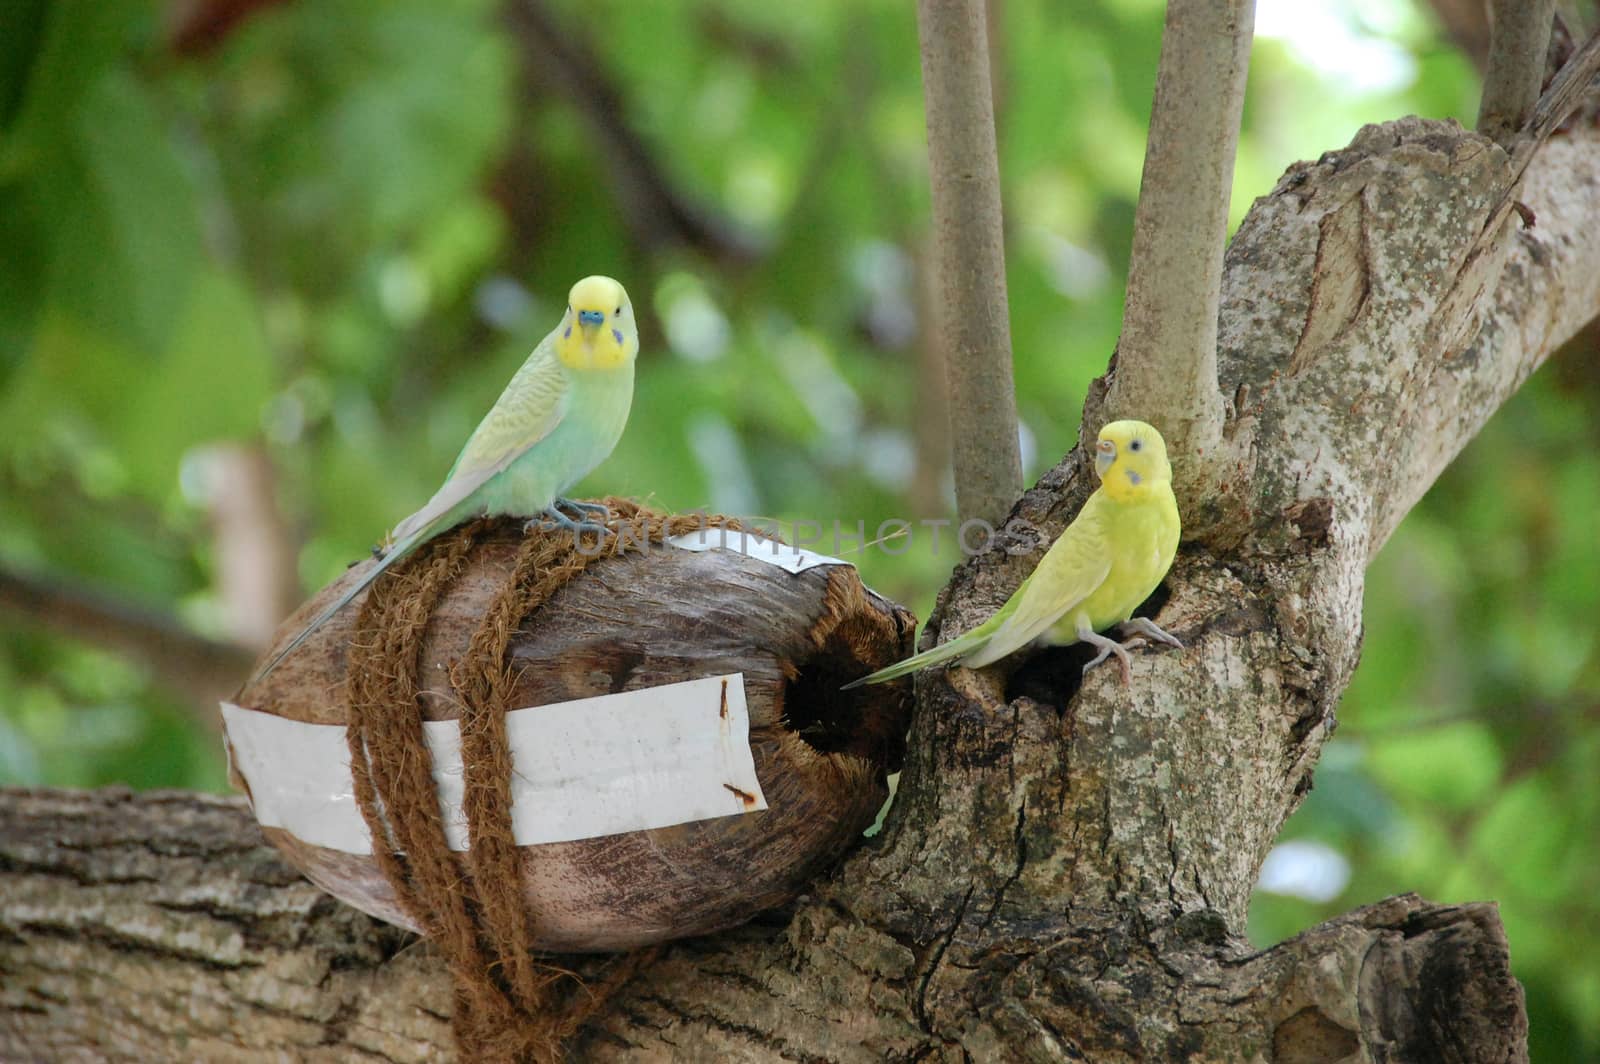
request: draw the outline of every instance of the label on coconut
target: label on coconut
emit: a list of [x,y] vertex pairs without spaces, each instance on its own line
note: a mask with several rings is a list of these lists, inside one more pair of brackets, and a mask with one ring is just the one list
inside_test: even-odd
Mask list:
[[667,544],[675,548],[698,552],[714,549],[731,550],[797,574],[818,566],[851,564],[840,559],[785,544],[749,531],[741,531],[710,527],[666,539]]
[[[577,840],[747,813],[768,808],[754,769],[742,673],[733,674],[518,710],[505,715],[513,762],[511,782],[513,834],[519,845]],[[283,829],[308,843],[354,854],[372,854],[372,841],[354,794],[346,729],[342,726],[302,723],[224,702],[222,707],[230,762],[247,783],[255,816],[262,825]],[[468,850],[459,726],[455,720],[423,723],[450,848]]]

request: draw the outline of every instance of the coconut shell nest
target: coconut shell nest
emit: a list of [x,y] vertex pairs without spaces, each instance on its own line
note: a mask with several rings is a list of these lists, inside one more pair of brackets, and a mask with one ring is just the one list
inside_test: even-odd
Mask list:
[[[910,710],[909,682],[840,691],[839,685],[909,654],[916,624],[909,612],[865,588],[852,566],[831,564],[796,573],[731,550],[693,552],[656,545],[592,561],[514,626],[507,645],[508,708],[533,707],[737,672],[743,674],[754,766],[770,808],[750,813],[589,839],[518,847],[515,865],[537,948],[559,951],[618,951],[727,928],[789,901],[857,842],[887,796],[886,776],[899,768]],[[513,575],[526,537],[518,520],[480,522],[458,570],[437,599],[420,640],[417,705],[423,720],[455,720],[460,701],[450,679],[488,607]],[[248,683],[235,699],[241,706],[308,723],[345,725],[353,640],[372,637],[360,629],[365,595],[335,616],[265,679]],[[288,860],[326,891],[381,919],[420,931],[374,858],[308,844],[279,828],[262,829]],[[354,566],[283,623],[269,655],[375,562]],[[386,572],[375,586],[408,573]]]

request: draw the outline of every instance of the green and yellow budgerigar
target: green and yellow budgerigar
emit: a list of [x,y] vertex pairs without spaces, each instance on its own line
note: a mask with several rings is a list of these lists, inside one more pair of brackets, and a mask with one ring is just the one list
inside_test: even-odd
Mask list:
[[[466,519],[482,516],[511,515],[547,520],[576,532],[605,529],[586,518],[607,513],[604,507],[565,499],[563,494],[610,455],[625,426],[632,401],[635,363],[639,342],[634,313],[623,285],[607,276],[588,276],[573,285],[562,321],[536,347],[465,444],[446,480],[426,505],[399,523],[379,564],[315,618],[268,661],[255,678],[262,678],[392,565],[430,539]],[[579,514],[576,520],[562,512],[562,507]]]
[[[1150,425],[1133,419],[1106,424],[1098,436],[1095,467],[1101,483],[1033,571],[998,612],[976,628],[951,641],[852,682],[845,687],[890,680],[941,662],[954,661],[968,668],[984,667],[1032,643],[1055,646],[1086,642],[1098,649],[1098,655],[1084,668],[1085,672],[1115,654],[1125,683],[1131,678],[1127,648],[1137,640],[1183,645],[1147,618],[1131,618],[1132,611],[1156,589],[1172,564],[1180,534],[1180,519],[1171,485],[1171,469],[1162,436]],[[1129,635],[1128,643],[1119,642],[1098,633],[1118,625]]]

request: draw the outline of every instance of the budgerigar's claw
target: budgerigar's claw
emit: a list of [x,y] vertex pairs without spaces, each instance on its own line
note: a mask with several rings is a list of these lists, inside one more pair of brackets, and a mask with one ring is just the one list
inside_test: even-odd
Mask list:
[[1118,627],[1126,633],[1130,632],[1144,637],[1153,642],[1163,643],[1183,650],[1182,642],[1161,628],[1148,618],[1142,617],[1136,617],[1121,623]]
[[603,504],[584,501],[561,497],[554,501],[553,508],[557,507],[572,511],[576,511],[585,516],[592,515],[598,516],[602,522],[609,519],[611,515],[609,507]]
[[525,534],[539,527],[550,525],[572,532],[575,537],[587,532],[596,533],[602,541],[608,536],[615,535],[613,531],[604,525],[586,520],[574,520],[553,505],[525,523],[523,527]]
[[1103,636],[1090,632],[1083,640],[1100,649],[1097,656],[1084,666],[1082,671],[1085,676],[1090,670],[1104,661],[1111,655],[1115,654],[1118,660],[1119,672],[1124,686],[1131,685],[1131,662],[1124,645]]

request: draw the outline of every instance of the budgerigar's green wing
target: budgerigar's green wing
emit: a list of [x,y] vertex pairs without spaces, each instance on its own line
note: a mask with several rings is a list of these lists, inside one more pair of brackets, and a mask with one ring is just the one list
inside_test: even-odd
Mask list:
[[1071,525],[1061,534],[1030,575],[992,617],[960,637],[844,685],[843,690],[893,679],[923,668],[954,659],[969,668],[983,668],[1031,642],[1100,587],[1110,573],[1111,559],[1105,528],[1104,500],[1098,491],[1092,495]]
[[1111,560],[1101,497],[1097,491],[1055,543],[997,616],[1004,618],[983,647],[962,662],[969,668],[977,668],[993,663],[1032,642],[1101,586],[1110,572]]
[[399,523],[391,535],[400,542],[453,511],[489,481],[551,433],[566,414],[569,394],[568,379],[555,353],[553,332],[541,343],[516,374],[464,446],[444,483],[426,505]]
[[567,409],[567,380],[555,355],[553,332],[529,357],[469,439],[446,480],[426,505],[397,525],[392,535],[394,542],[381,561],[314,618],[259,671],[251,682],[259,682],[328,620],[375,581],[379,575],[456,518],[453,514],[490,480],[558,427]]

